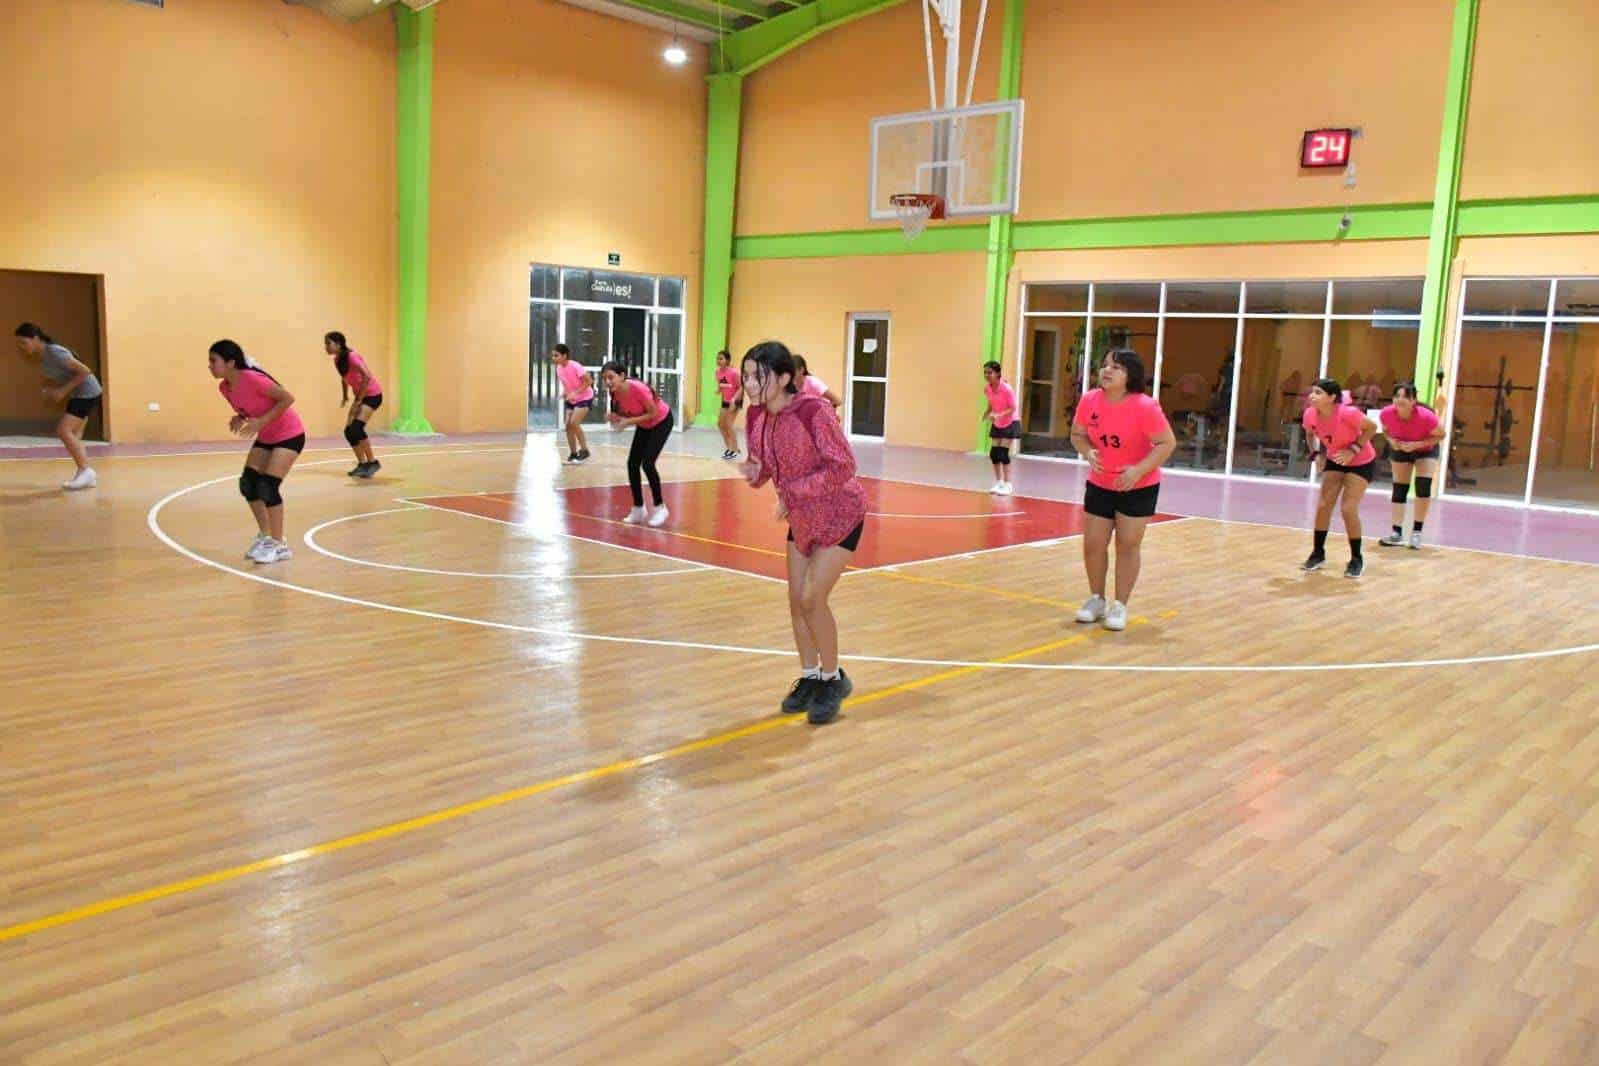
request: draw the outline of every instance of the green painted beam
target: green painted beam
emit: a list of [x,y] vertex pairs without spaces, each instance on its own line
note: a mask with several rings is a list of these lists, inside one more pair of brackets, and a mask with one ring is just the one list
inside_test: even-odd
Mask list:
[[[1003,365],[1004,341],[1009,280],[1014,261],[1013,229],[1015,219],[1009,214],[1002,214],[989,219],[986,248],[984,328],[982,362],[997,361]],[[998,100],[1015,99],[1020,96],[1025,0],[1006,0],[1001,42]],[[987,440],[980,421],[977,433],[976,451],[983,451]],[[995,155],[1001,159],[1008,155],[1007,142],[999,145]]]
[[[828,30],[901,3],[906,0],[816,0],[804,6],[775,15],[764,22],[726,35],[711,51],[713,66],[717,71],[748,74]],[[649,0],[652,4],[664,0]]]
[[1459,237],[1578,234],[1599,232],[1599,195],[1468,201],[1460,203],[1457,231]]
[[402,6],[394,7],[398,42],[396,99],[397,257],[397,415],[390,428],[394,433],[429,434],[434,432],[425,415],[431,128],[434,10],[414,12]]
[[727,346],[730,294],[733,268],[735,216],[739,153],[743,76],[734,72],[708,77],[703,267],[702,271],[700,344],[701,350],[700,398],[697,424],[714,424],[720,405],[715,378],[717,352]]
[[726,11],[733,12],[737,15],[747,16],[760,20],[766,20],[774,15],[773,9],[754,0],[705,0],[714,6]]
[[1350,225],[1346,231],[1339,228],[1346,211],[1342,208],[1315,208],[1205,213],[1050,221],[1017,221],[1014,245],[1018,251],[1094,248],[1371,240],[1418,239],[1426,236],[1430,207],[1420,203],[1366,206],[1349,209]]
[[735,259],[819,258],[985,251],[988,226],[984,224],[959,225],[934,225],[913,242],[908,242],[899,228],[882,228],[812,233],[740,236],[734,240]]
[[726,28],[726,18],[718,18],[717,13],[674,0],[616,0],[625,6],[703,28],[720,32]]
[[1472,75],[1479,0],[1455,0],[1449,66],[1429,231],[1421,322],[1414,378],[1422,399],[1432,401],[1435,388],[1435,373],[1442,361],[1443,340],[1446,334],[1446,307],[1450,273],[1458,245],[1459,189]]

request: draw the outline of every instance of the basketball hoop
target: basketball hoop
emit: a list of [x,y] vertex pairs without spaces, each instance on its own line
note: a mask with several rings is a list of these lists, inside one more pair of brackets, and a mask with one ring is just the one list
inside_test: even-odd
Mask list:
[[945,200],[938,195],[919,193],[892,194],[890,198],[907,241],[912,241],[921,235],[930,219],[943,219],[945,215]]

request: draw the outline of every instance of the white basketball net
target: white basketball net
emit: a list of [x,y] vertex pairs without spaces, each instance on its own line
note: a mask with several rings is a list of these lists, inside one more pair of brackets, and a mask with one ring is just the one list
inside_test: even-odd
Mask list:
[[933,206],[930,202],[909,199],[894,201],[896,213],[907,241],[914,241],[923,233],[932,214]]

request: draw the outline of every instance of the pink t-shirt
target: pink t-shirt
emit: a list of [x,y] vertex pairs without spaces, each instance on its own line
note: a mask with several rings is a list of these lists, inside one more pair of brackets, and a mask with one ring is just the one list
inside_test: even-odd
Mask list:
[[[1364,414],[1356,407],[1345,404],[1339,404],[1325,425],[1316,407],[1312,406],[1305,410],[1302,421],[1304,427],[1320,440],[1328,458],[1353,446],[1360,436],[1365,419]],[[1343,465],[1360,466],[1375,459],[1376,455],[1375,449],[1368,440],[1351,460]]]
[[807,374],[806,378],[802,387],[802,392],[809,395],[825,398],[825,394],[829,391],[826,383],[813,374]]
[[567,401],[571,403],[579,403],[592,400],[595,395],[595,390],[591,384],[586,387],[581,386],[587,369],[575,360],[568,358],[565,363],[557,366],[556,371]]
[[738,394],[742,386],[738,371],[731,367],[719,368],[716,372],[716,378],[722,402],[731,403]]
[[1379,418],[1384,434],[1390,441],[1410,443],[1427,441],[1440,424],[1438,417],[1430,408],[1418,403],[1414,406],[1410,419],[1401,418],[1395,406],[1389,404],[1380,411]]
[[1001,378],[991,385],[985,385],[985,392],[990,412],[994,414],[993,425],[997,428],[1006,428],[1017,420],[1017,404],[1015,392],[1011,386]]
[[[1169,423],[1158,401],[1148,394],[1130,393],[1120,403],[1107,402],[1102,389],[1094,388],[1084,394],[1076,409],[1074,424],[1084,428],[1093,446],[1099,453],[1100,469],[1090,472],[1088,480],[1103,489],[1119,491],[1115,481],[1123,471],[1143,461],[1154,449],[1154,438],[1170,431]],[[1140,489],[1159,483],[1160,474],[1158,466],[1134,484],[1133,489]]]
[[644,382],[629,377],[620,390],[612,392],[613,411],[625,418],[635,418],[651,410],[650,403],[654,401],[654,415],[639,424],[639,428],[653,429],[670,416],[671,412],[668,404],[656,395]]
[[348,369],[342,376],[343,382],[353,390],[359,386],[362,376],[365,375],[367,380],[366,390],[359,395],[363,398],[382,395],[382,387],[360,355],[352,350],[348,357]]
[[[236,384],[231,387],[227,381],[219,382],[219,391],[235,412],[248,418],[255,418],[265,414],[275,406],[276,402],[267,391],[274,383],[267,375],[255,369],[245,369],[240,373]],[[291,405],[276,419],[262,427],[256,438],[263,444],[277,444],[304,433],[304,425]]]

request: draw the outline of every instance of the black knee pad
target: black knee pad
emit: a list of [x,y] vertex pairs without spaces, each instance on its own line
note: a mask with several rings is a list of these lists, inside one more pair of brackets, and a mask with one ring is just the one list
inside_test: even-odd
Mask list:
[[261,476],[258,471],[246,466],[242,472],[238,484],[241,495],[246,501],[254,501],[260,498],[260,486]]
[[281,478],[262,473],[259,477],[260,484],[258,498],[268,507],[280,506],[283,502],[280,490],[282,482]]
[[1416,495],[1418,499],[1426,499],[1431,497],[1432,493],[1433,477],[1415,476]]
[[997,465],[1002,464],[1006,461],[1006,454],[1007,450],[997,445],[991,445],[989,453],[990,462]]
[[360,420],[348,422],[344,430],[344,437],[352,447],[367,438],[364,422]]
[[1410,487],[1408,483],[1395,483],[1392,488],[1392,502],[1396,504],[1404,504],[1408,496]]

